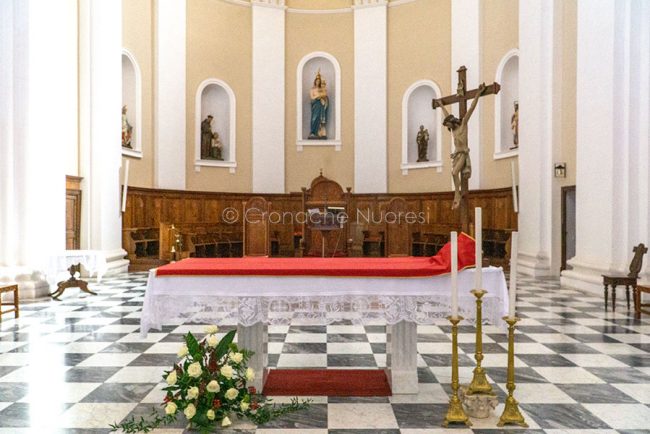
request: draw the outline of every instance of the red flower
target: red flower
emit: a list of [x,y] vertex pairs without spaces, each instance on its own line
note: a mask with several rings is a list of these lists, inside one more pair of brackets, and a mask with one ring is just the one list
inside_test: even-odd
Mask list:
[[216,408],[220,408],[221,406],[221,401],[218,399],[214,399],[213,403],[213,407]]
[[250,408],[253,410],[257,410],[255,409],[259,408],[259,406],[257,402],[258,401],[254,401],[250,404]]
[[250,386],[248,389],[249,393],[253,395],[257,394],[256,389],[254,386]]
[[165,396],[164,401],[166,403],[170,402],[171,400],[172,399],[168,396]]

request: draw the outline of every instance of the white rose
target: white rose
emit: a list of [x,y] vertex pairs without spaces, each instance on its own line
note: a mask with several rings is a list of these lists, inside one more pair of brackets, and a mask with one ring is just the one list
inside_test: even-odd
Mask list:
[[234,400],[238,395],[238,390],[234,388],[231,388],[227,390],[225,394],[225,397],[230,400]]
[[229,365],[224,365],[220,370],[221,375],[222,375],[228,379],[230,379],[233,377],[234,373],[234,372],[233,368]]
[[199,393],[199,391],[198,387],[192,387],[188,390],[188,394],[187,395],[188,399],[192,400],[198,397]]
[[205,328],[205,333],[210,335],[214,334],[218,332],[218,327],[215,325],[210,325]]
[[196,409],[194,405],[192,404],[190,404],[185,408],[184,413],[185,415],[188,420],[192,419],[192,417],[194,417],[196,413]]
[[187,346],[185,345],[184,345],[178,350],[177,355],[180,358],[182,358],[188,355],[189,351]]
[[195,378],[199,377],[202,373],[200,362],[194,362],[188,366],[187,371],[190,376]]
[[209,335],[206,340],[208,347],[214,348],[215,347],[216,347],[219,342],[219,340],[217,336],[213,334],[214,335]]
[[175,385],[177,381],[177,375],[175,371],[171,371],[166,378],[167,384],[171,386]]
[[249,403],[245,402],[242,402],[240,405],[241,410],[244,411],[248,410],[249,406]]
[[165,409],[165,413],[168,415],[171,415],[177,412],[177,406],[174,402],[170,402],[166,405]]
[[215,393],[220,391],[220,387],[218,382],[215,380],[213,380],[208,383],[207,388],[208,392]]
[[221,426],[222,425],[223,427],[230,426],[232,424],[229,418],[227,416],[223,418]]
[[216,416],[214,410],[211,409],[206,412],[206,417],[210,420],[214,420]]
[[229,358],[232,362],[237,363],[241,363],[243,359],[243,354],[239,352],[235,353],[231,353],[229,356]]
[[255,373],[253,369],[249,367],[246,371],[246,380],[249,381],[253,381],[255,378]]

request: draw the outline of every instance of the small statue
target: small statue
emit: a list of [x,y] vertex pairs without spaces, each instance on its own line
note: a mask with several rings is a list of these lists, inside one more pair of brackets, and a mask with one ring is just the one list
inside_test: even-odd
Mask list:
[[417,162],[428,162],[429,160],[427,155],[428,151],[429,134],[428,129],[425,129],[421,124],[417,136],[416,141],[418,148],[418,158]]
[[313,86],[310,91],[311,112],[310,125],[310,130],[309,139],[315,139],[326,140],[327,138],[326,126],[328,118],[329,99],[327,95],[327,86],[325,80],[322,80],[319,69],[315,78]]
[[210,159],[211,153],[213,134],[212,130],[211,125],[213,119],[213,115],[209,115],[201,122],[201,159]]
[[514,101],[514,112],[511,118],[511,128],[513,136],[513,142],[514,146],[510,149],[514,149],[518,147],[518,101]]
[[211,152],[210,156],[214,159],[218,160],[223,161],[222,151],[223,149],[223,145],[220,139],[218,132],[215,132],[212,137],[211,148]]
[[131,142],[133,126],[129,122],[127,116],[127,107],[125,104],[122,108],[122,146],[129,149],[133,149]]

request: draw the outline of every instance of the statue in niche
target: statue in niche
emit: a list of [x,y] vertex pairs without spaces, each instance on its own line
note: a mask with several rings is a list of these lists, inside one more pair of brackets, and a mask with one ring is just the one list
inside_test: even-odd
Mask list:
[[510,149],[516,149],[518,146],[518,101],[514,101],[514,112],[511,118],[511,129],[513,136],[513,145]]
[[429,160],[427,155],[428,151],[429,134],[428,129],[425,129],[423,125],[420,125],[419,130],[417,134],[416,141],[418,148],[418,158],[417,162],[428,162]]
[[201,159],[211,159],[211,154],[213,137],[213,133],[211,125],[213,119],[213,115],[209,115],[201,122]]
[[133,127],[129,122],[127,116],[127,107],[125,104],[122,108],[122,146],[129,149],[133,149],[131,142]]
[[211,148],[211,153],[210,155],[212,159],[223,161],[222,150],[223,152],[223,145],[220,139],[218,132],[215,132],[212,137]]
[[319,69],[315,78],[313,86],[310,91],[311,112],[310,125],[310,131],[308,139],[313,139],[326,140],[327,138],[326,126],[328,118],[329,98],[328,100],[326,82],[321,78],[320,69]]

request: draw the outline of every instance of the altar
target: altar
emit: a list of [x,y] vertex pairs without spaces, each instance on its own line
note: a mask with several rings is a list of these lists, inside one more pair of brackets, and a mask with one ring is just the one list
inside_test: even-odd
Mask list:
[[[141,319],[141,333],[167,325],[192,322],[206,324],[238,324],[238,345],[255,352],[248,365],[264,375],[257,376],[254,386],[262,391],[267,365],[268,324],[287,324],[294,320],[318,324],[347,320],[362,323],[385,323],[387,327],[387,375],[393,394],[412,394],[418,391],[417,366],[417,324],[430,324],[449,315],[451,310],[451,280],[444,252],[432,258],[303,258],[299,259],[273,258],[189,259],[150,271]],[[488,292],[483,299],[483,319],[495,326],[508,311],[508,292],[502,268],[488,267],[483,269],[483,286]],[[474,271],[459,254],[459,268],[466,268],[458,274],[459,298],[459,313],[470,322],[475,316],[475,297],[469,292],[474,286]]]

